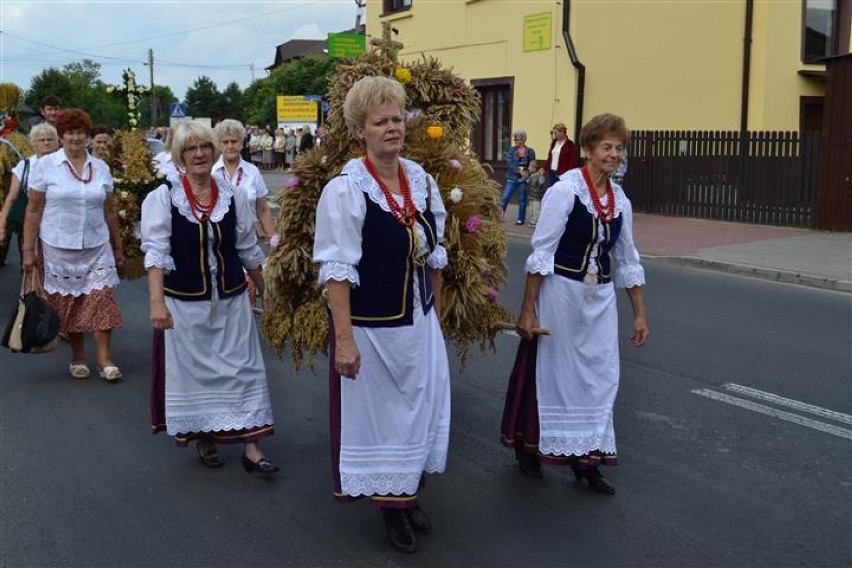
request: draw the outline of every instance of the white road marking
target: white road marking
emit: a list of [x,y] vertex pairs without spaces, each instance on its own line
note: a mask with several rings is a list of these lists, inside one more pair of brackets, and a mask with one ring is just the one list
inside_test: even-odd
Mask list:
[[795,400],[786,398],[770,393],[737,384],[729,383],[722,385],[722,389],[767,402],[772,403],[815,415],[831,420],[847,424],[852,425],[852,415],[847,414],[827,409]]
[[697,389],[692,391],[693,393],[715,400],[773,417],[847,439],[852,440],[852,430],[825,423],[785,411],[776,409],[768,406],[708,389]]

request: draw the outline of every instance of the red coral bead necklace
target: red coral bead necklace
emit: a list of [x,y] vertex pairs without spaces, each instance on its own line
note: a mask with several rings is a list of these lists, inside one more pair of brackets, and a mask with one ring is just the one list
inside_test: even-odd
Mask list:
[[205,205],[202,205],[193,191],[190,183],[186,175],[182,175],[182,183],[186,197],[190,205],[193,216],[201,223],[205,223],[209,218],[218,200],[219,194],[218,186],[213,178],[210,179],[211,189],[209,202]]
[[[68,161],[64,161],[69,171],[75,179],[85,184],[91,183],[93,176],[93,169],[92,164],[93,163],[89,162],[85,165],[88,166],[88,177],[80,177],[75,170],[74,166]],[[86,167],[84,165],[84,172],[86,171]]]
[[603,206],[590,174],[587,166],[582,168],[582,173],[594,206],[599,218],[606,223],[610,223],[614,217],[615,203],[614,194],[610,180],[607,179],[605,192],[607,199],[607,204]]
[[416,208],[412,199],[410,187],[406,176],[402,164],[398,162],[398,172],[400,188],[400,192],[403,198],[403,206],[399,205],[388,187],[378,173],[368,156],[365,156],[364,161],[365,167],[375,180],[379,186],[383,193],[393,216],[402,226],[411,227],[415,224]]

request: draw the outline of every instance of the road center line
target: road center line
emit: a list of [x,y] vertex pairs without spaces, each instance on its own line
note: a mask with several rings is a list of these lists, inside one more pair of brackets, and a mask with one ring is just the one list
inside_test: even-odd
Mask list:
[[827,419],[852,425],[852,415],[826,409],[821,407],[790,399],[749,387],[731,383],[723,384],[722,389],[732,392],[751,397],[756,399],[816,415]]
[[852,440],[852,430],[829,424],[824,423],[819,421],[750,401],[708,389],[697,389],[690,392],[715,400],[773,417],[837,436],[843,438]]

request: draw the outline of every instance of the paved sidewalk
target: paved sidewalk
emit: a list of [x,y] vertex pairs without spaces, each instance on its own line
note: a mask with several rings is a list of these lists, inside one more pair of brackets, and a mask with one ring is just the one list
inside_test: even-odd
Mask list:
[[[638,248],[643,257],[772,280],[852,293],[852,233],[832,233],[811,230],[643,214],[634,215],[634,232]],[[509,236],[529,239],[534,231],[532,227],[514,224],[517,214],[517,204],[511,203],[507,211],[504,227]],[[282,186],[290,174],[275,172],[264,172],[264,177],[272,193]]]
[[[634,233],[640,253],[645,257],[772,280],[848,292],[852,292],[852,233],[833,233],[810,230],[642,214],[634,215]],[[515,225],[516,205],[510,205],[504,225],[508,234],[519,238],[531,238],[533,227]]]

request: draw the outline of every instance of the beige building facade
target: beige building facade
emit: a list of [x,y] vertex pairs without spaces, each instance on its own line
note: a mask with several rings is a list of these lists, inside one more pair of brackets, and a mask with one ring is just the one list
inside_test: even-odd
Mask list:
[[819,58],[852,51],[852,0],[680,0],[664,2],[645,0],[368,0],[367,35],[380,36],[383,22],[390,22],[395,38],[405,44],[399,56],[403,62],[424,56],[435,56],[477,88],[482,96],[483,117],[473,136],[473,146],[485,160],[499,166],[515,128],[528,131],[528,143],[542,154],[548,148],[551,125],[563,121],[573,139],[582,122],[603,111],[623,115],[632,130],[781,130],[820,129],[826,70]]

